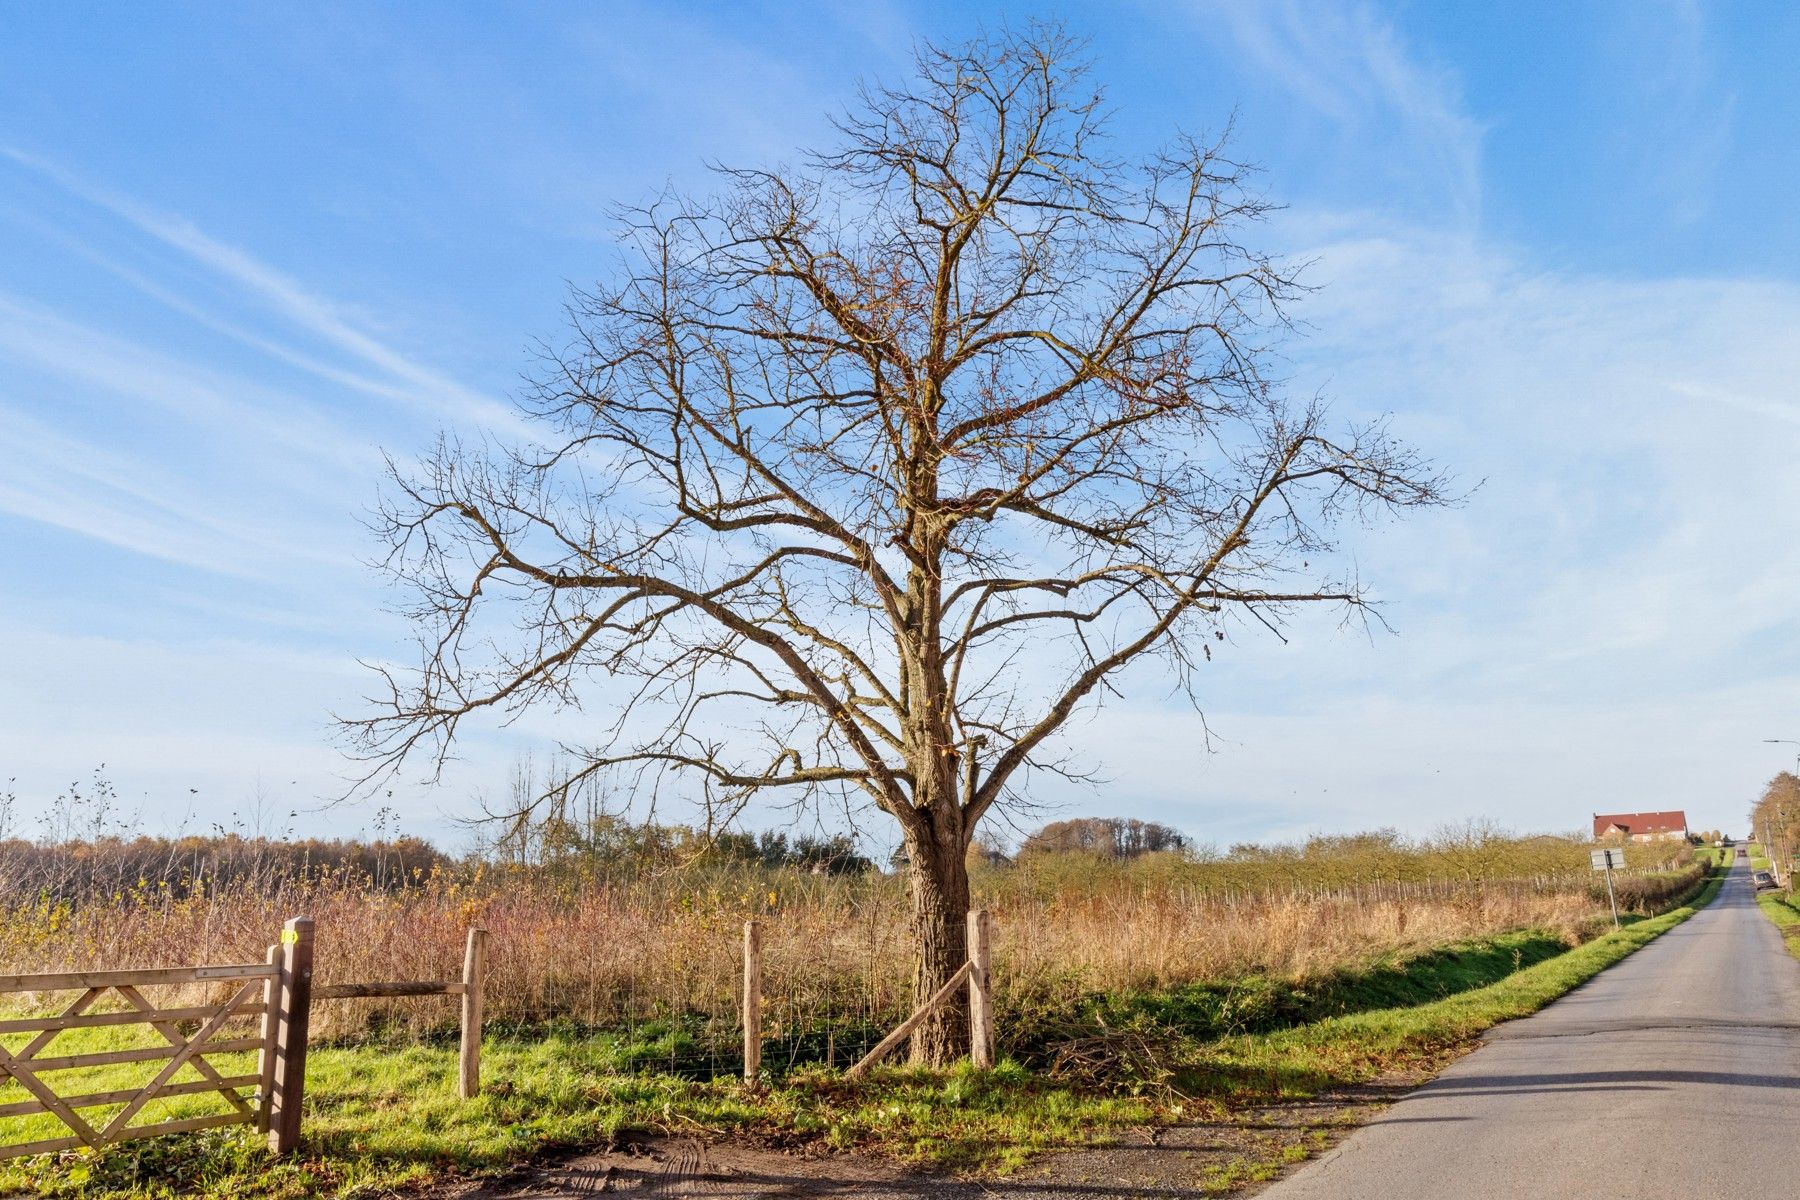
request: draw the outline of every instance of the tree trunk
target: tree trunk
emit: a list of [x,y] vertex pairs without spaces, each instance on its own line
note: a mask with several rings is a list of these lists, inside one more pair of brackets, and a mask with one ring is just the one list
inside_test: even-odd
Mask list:
[[[966,918],[971,904],[965,847],[953,836],[914,845],[909,842],[912,930],[918,959],[914,991],[914,1007],[924,1004],[967,959]],[[917,1028],[910,1041],[910,1059],[914,1064],[944,1066],[970,1051],[967,990],[957,989]]]

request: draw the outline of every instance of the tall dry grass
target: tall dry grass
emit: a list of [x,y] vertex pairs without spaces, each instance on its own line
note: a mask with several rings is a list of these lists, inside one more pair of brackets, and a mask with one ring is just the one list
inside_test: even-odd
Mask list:
[[[457,977],[466,927],[478,922],[492,931],[489,1018],[503,1025],[564,1021],[614,1028],[674,1021],[694,1030],[734,1028],[742,922],[753,915],[763,922],[771,1039],[844,1036],[857,1042],[903,1015],[912,991],[904,883],[890,875],[828,876],[736,866],[656,871],[623,878],[571,869],[477,863],[420,873],[407,887],[378,886],[352,869],[150,883],[76,897],[0,889],[0,973],[259,961],[287,917],[305,914],[317,921],[319,983]],[[1526,928],[1550,930],[1572,944],[1595,928],[1605,909],[1578,844],[1560,839],[1496,840],[1485,857],[1439,847],[1382,847],[1316,847],[1313,855],[1235,855],[1215,862],[1161,855],[1122,863],[1063,855],[977,871],[976,892],[997,922],[996,976],[1002,1013],[1064,1011],[1082,995],[1152,990],[1249,975],[1305,979],[1376,958]],[[423,1030],[455,1019],[449,1003],[424,1000],[322,1004],[316,1023],[327,1036],[349,1036],[376,1023]],[[1622,881],[1626,906],[1656,911],[1696,881],[1698,872],[1673,848],[1637,858],[1673,872],[1637,872]]]

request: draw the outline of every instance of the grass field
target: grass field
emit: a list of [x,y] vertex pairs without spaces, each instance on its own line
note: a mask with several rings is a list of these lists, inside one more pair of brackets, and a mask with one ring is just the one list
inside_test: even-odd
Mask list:
[[[1435,1065],[1496,1022],[1531,1012],[1680,921],[1717,892],[1715,877],[1686,905],[1571,947],[1558,931],[1517,930],[1423,950],[1394,951],[1311,978],[1248,976],[1236,985],[1247,998],[1224,1017],[1219,982],[1100,995],[1107,1037],[1088,1038],[1086,1059],[1032,1070],[1011,1059],[992,1073],[886,1069],[853,1083],[831,1068],[800,1067],[754,1093],[730,1081],[647,1071],[683,1033],[677,1023],[610,1032],[566,1024],[490,1034],[484,1044],[486,1094],[466,1104],[453,1096],[455,1048],[451,1040],[408,1036],[318,1047],[312,1058],[305,1143],[300,1154],[272,1166],[251,1131],[232,1129],[130,1143],[100,1155],[74,1154],[0,1164],[0,1187],[99,1198],[193,1194],[228,1197],[379,1196],[435,1178],[502,1171],[550,1150],[599,1144],[621,1129],[728,1133],[785,1143],[798,1139],[864,1149],[956,1170],[1006,1170],[1045,1148],[1092,1143],[1123,1126],[1204,1116],[1227,1121],[1250,1105],[1367,1081],[1389,1071]],[[127,1045],[117,1030],[85,1030],[58,1052]],[[222,1110],[218,1101],[170,1100],[166,1115]],[[122,1070],[81,1080],[81,1091],[128,1085]],[[15,1141],[21,1124],[40,1137],[53,1132],[41,1116],[4,1130]],[[1249,1162],[1219,1188],[1268,1166]]]

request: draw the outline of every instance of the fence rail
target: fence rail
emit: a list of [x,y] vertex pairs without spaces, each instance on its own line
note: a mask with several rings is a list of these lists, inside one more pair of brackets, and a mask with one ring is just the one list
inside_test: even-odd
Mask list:
[[393,982],[357,983],[321,986],[313,989],[314,1000],[374,998],[410,998],[434,996],[463,995],[468,988],[465,984],[458,982],[397,981]]
[[268,964],[252,964],[155,969],[0,975],[0,993],[49,992],[92,988],[103,990],[121,986],[136,987],[274,977],[277,968]]

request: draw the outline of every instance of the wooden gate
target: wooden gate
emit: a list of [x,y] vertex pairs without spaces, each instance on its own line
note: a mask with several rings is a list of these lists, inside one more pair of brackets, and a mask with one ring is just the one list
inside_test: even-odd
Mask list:
[[[32,1098],[0,1105],[0,1118],[50,1114],[69,1130],[69,1135],[0,1146],[0,1159],[88,1146],[97,1148],[130,1139],[253,1122],[266,1128],[265,1101],[270,1093],[277,1022],[270,1018],[281,969],[272,956],[267,964],[0,976],[0,998],[23,993],[80,993],[55,1015],[0,1018],[0,1036],[33,1034],[23,1045],[10,1049],[0,1041],[0,1085],[10,1078]],[[135,1026],[149,1026],[166,1045],[50,1055],[57,1039],[73,1031]],[[163,1064],[142,1086],[83,1092],[57,1088],[52,1080],[137,1061]],[[223,1097],[229,1112],[135,1125],[131,1122],[154,1100],[211,1093]],[[191,989],[198,985],[225,986],[226,997],[206,1004],[160,1007],[150,1002],[140,989],[173,986]],[[224,1075],[206,1056],[258,1050],[258,1069],[255,1074]],[[255,1035],[228,1036],[231,1021],[260,1017]],[[109,1117],[89,1121],[80,1110],[121,1106]],[[199,1079],[175,1082],[183,1067],[190,1067]]]
[[[312,1000],[444,995],[462,998],[462,1024],[457,1091],[465,1100],[478,1094],[487,933],[480,926],[469,929],[462,981],[341,984],[313,989],[314,921],[300,917],[288,920],[264,964],[0,976],[0,1037],[31,1035],[21,1046],[0,1041],[0,1090],[14,1083],[31,1098],[9,1102],[0,1094],[0,1119],[49,1115],[68,1129],[68,1135],[9,1144],[0,1139],[0,1159],[85,1147],[98,1148],[131,1139],[254,1122],[276,1154],[291,1152],[299,1142]],[[60,1036],[135,1025],[148,1026],[166,1044],[53,1055],[45,1053]],[[131,1124],[152,1101],[209,1094],[223,1098],[229,1112]],[[139,1086],[82,1091],[81,1074],[141,1061],[162,1063],[150,1080]],[[144,997],[142,987],[223,988],[223,996],[201,1005],[158,1007]],[[80,993],[58,1013],[41,1016],[12,1016],[7,995]],[[206,1056],[258,1051],[255,1074],[224,1075]],[[230,1022],[260,1018],[255,1036],[228,1032]],[[51,1080],[61,1072],[74,1072],[77,1082],[59,1090]],[[81,1109],[118,1108],[104,1119],[87,1120]],[[184,1067],[199,1078],[176,1082]]]

